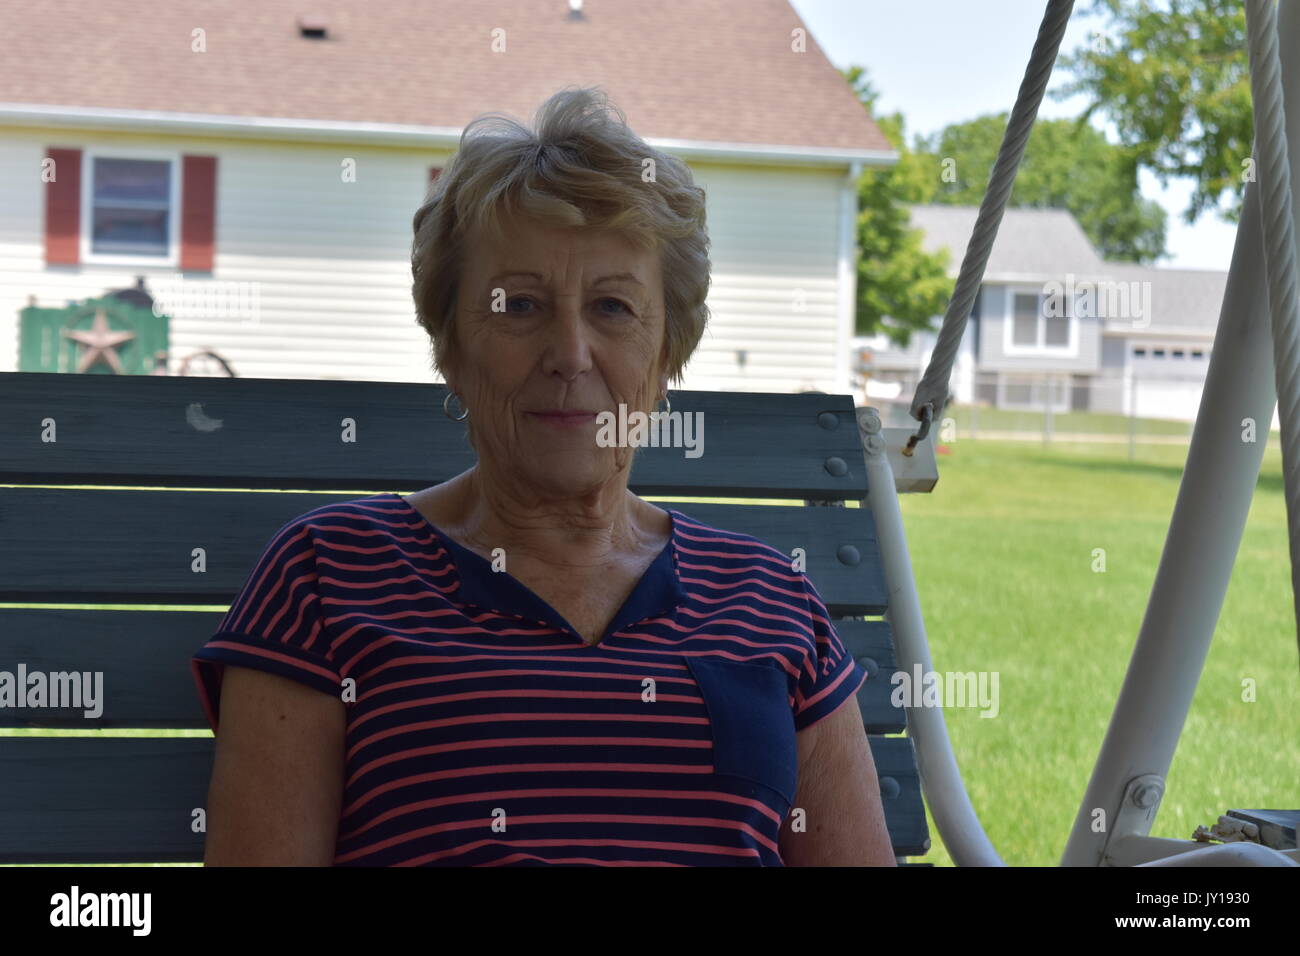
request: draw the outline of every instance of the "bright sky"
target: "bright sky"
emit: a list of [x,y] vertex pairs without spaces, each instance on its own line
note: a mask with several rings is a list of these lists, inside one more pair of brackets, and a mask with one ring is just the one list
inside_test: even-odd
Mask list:
[[[863,66],[880,95],[877,107],[885,113],[902,112],[909,141],[915,133],[930,134],[949,124],[1012,108],[1045,6],[1042,0],[789,0],[836,67]],[[1157,263],[1164,267],[1228,270],[1236,227],[1207,213],[1189,227],[1180,217],[1190,195],[1190,184],[1172,181],[1166,190],[1144,173],[1141,182],[1144,195],[1162,204],[1167,212],[1167,258]],[[1090,32],[1101,27],[1102,21],[1088,18],[1083,11],[1091,4],[1079,0],[1062,44],[1062,53],[1086,43]],[[1038,116],[1050,118],[1077,116],[1085,105],[1082,98],[1059,102],[1050,94],[1067,76],[1057,72],[1050,83]]]

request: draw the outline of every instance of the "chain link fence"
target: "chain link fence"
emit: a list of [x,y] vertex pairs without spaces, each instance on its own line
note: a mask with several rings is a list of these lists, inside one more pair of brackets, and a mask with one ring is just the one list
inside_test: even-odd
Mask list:
[[[933,427],[936,445],[969,439],[1111,446],[1127,446],[1128,458],[1134,459],[1140,446],[1188,445],[1204,387],[1203,378],[1165,375],[1079,375],[1071,373],[1028,373],[980,372],[955,382],[945,409],[936,415]],[[858,381],[857,404],[877,408],[886,427],[915,427],[918,423],[907,411],[920,379],[919,373],[879,373]],[[1276,431],[1279,427],[1276,409],[1271,423],[1258,425],[1262,440],[1264,430]]]

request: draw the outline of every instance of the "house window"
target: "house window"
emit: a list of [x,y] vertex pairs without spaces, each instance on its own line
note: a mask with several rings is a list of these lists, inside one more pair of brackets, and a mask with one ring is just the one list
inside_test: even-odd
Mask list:
[[217,156],[119,147],[103,150],[47,145],[46,160],[57,174],[44,181],[45,221],[45,264],[58,267],[87,263],[161,267],[209,273],[213,272],[218,222],[216,214]]
[[1142,347],[1135,347],[1132,354],[1136,357],[1145,357],[1146,353],[1146,349]]
[[1069,302],[1062,293],[1044,297],[1043,306],[1044,345],[1048,347],[1061,348],[1068,348],[1070,340],[1070,324],[1072,309],[1069,308]]
[[168,257],[172,240],[172,225],[174,164],[169,160],[104,157],[91,157],[90,250],[91,254]]
[[1203,359],[1204,355],[1203,351],[1199,350],[1192,350],[1192,358],[1196,360]]
[[1165,349],[1152,349],[1152,356],[1156,358],[1163,358],[1165,355]]
[[1172,355],[1173,358],[1178,358],[1180,359],[1185,357],[1185,353],[1184,350],[1178,349],[1177,350],[1173,350]]
[[1040,312],[1038,295],[1017,293],[1014,298],[1013,343],[1018,346],[1029,347],[1036,347],[1038,343],[1038,327]]
[[1069,299],[1059,292],[1048,294],[1036,292],[1014,292],[1012,296],[1012,312],[1010,319],[1007,346],[1007,352],[1032,352],[1043,351],[1055,353],[1069,352],[1073,349],[1076,338],[1075,325],[1077,321]]

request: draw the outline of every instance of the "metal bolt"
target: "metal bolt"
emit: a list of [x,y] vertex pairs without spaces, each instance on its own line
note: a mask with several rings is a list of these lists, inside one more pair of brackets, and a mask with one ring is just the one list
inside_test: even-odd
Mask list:
[[882,424],[876,409],[869,407],[865,407],[858,410],[858,420],[860,431],[870,434],[878,433],[882,429]]
[[1134,790],[1132,799],[1136,806],[1143,809],[1149,809],[1158,803],[1162,795],[1163,790],[1159,785],[1152,783],[1145,783],[1140,785]]

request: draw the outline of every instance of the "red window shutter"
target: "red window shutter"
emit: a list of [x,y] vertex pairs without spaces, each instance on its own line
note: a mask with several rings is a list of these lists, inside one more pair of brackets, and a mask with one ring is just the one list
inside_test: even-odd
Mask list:
[[182,271],[212,271],[214,260],[216,157],[185,155],[182,160],[181,236],[180,267]]
[[429,172],[429,181],[431,185],[435,181],[436,181],[441,172],[441,167],[430,167]]
[[46,194],[45,225],[45,254],[47,264],[78,264],[79,258],[81,179],[81,150],[51,148],[46,151],[47,158],[53,160],[53,180],[45,183]]

